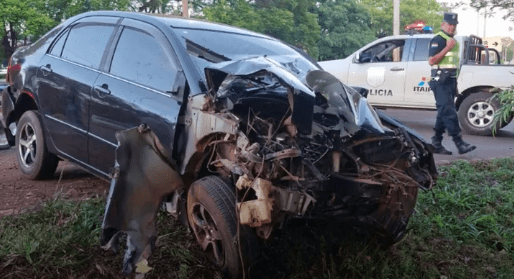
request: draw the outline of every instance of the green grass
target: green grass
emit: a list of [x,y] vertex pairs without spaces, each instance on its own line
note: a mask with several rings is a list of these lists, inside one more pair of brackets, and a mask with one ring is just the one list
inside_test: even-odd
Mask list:
[[[346,236],[347,230],[326,230],[311,226],[303,226],[293,229],[275,238],[264,250],[264,258],[252,267],[251,278],[469,278],[514,278],[514,158],[472,163],[461,161],[439,168],[440,175],[437,185],[433,190],[420,193],[416,210],[410,221],[406,237],[397,245],[387,248],[380,248],[372,243]],[[99,236],[104,204],[103,200],[99,198],[81,202],[71,202],[58,199],[50,201],[40,211],[0,219],[0,278],[122,278],[120,272],[123,256],[99,249]],[[220,273],[210,266],[186,229],[176,223],[164,214],[160,214],[158,225],[159,238],[156,249],[148,261],[152,269],[147,278],[221,278]]]

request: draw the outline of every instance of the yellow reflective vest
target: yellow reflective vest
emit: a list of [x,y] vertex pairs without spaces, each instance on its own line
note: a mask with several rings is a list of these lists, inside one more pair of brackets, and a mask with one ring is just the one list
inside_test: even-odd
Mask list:
[[[459,58],[460,51],[460,47],[458,42],[456,40],[456,43],[454,47],[448,52],[446,54],[443,59],[438,65],[442,67],[449,68],[454,68],[458,69],[460,65],[460,56]],[[436,34],[436,35],[440,35],[442,37],[447,41],[451,39],[448,35],[441,31]]]

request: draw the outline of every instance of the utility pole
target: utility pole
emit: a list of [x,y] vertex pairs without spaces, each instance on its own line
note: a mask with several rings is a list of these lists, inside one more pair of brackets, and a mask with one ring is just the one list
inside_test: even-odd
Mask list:
[[480,8],[477,12],[477,24],[476,35],[479,36],[479,24],[480,12]]
[[400,0],[393,0],[393,35],[399,35],[400,33]]
[[188,12],[188,0],[182,0],[182,11],[183,17],[187,18],[189,17]]
[[486,23],[487,11],[485,7],[484,10],[484,23],[483,34],[483,38],[487,37],[486,36]]

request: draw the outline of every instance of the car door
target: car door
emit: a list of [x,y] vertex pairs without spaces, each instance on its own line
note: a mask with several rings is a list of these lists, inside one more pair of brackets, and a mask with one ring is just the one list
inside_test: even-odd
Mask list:
[[38,89],[37,93],[40,101],[40,106],[50,138],[59,152],[66,157],[84,163],[88,163],[87,136],[92,86],[99,74],[99,70],[106,46],[114,33],[116,19],[106,17],[96,18],[88,18],[75,23],[64,31],[56,40],[48,53],[41,59],[38,74]]
[[117,143],[115,132],[145,124],[153,130],[164,145],[171,151],[179,110],[182,102],[185,79],[175,54],[168,40],[161,31],[149,24],[140,21],[129,19],[124,19],[116,37],[116,44],[112,45],[104,70],[94,84],[90,114],[89,141],[89,157],[91,165],[103,173],[108,174],[114,166],[115,154]]
[[416,107],[431,108],[435,108],[435,99],[429,85],[431,74],[431,68],[428,62],[429,54],[429,45],[431,38],[417,38],[414,43],[414,52],[408,64],[406,76],[405,89],[405,102],[411,106]]
[[405,39],[393,39],[386,41],[382,41],[366,49],[359,54],[359,58],[355,60],[351,63],[349,68],[348,83],[353,86],[359,86],[369,89],[368,98],[371,104],[378,104],[393,105],[403,103],[404,99],[403,89],[405,84],[405,78],[406,74],[408,53],[404,53]]

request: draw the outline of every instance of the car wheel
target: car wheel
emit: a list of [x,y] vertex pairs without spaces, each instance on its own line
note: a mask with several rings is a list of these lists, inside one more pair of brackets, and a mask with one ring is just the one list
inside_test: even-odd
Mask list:
[[36,111],[27,111],[21,117],[17,125],[17,130],[15,138],[15,145],[17,150],[16,155],[19,167],[22,173],[30,179],[36,180],[51,177],[57,168],[58,162],[58,158],[54,154],[50,154],[47,149],[39,115]]
[[[237,228],[238,224],[235,206],[236,197],[234,188],[222,179],[216,176],[207,176],[193,183],[188,191],[187,204],[187,214],[190,225],[197,241],[206,254],[208,258],[228,276],[234,278],[240,278],[243,274],[243,270],[248,268],[257,255],[258,247],[258,240],[252,230],[246,227],[240,226],[239,239],[237,235]],[[241,242],[238,246],[238,238]],[[244,263],[244,269],[240,263]]]
[[470,95],[465,99],[464,99],[459,108],[458,115],[462,128],[469,134],[487,136],[492,134],[493,129],[498,130],[503,127],[497,123],[493,125],[494,121],[494,117],[500,106],[499,101],[495,99],[491,99],[492,94],[485,92],[479,92]]

